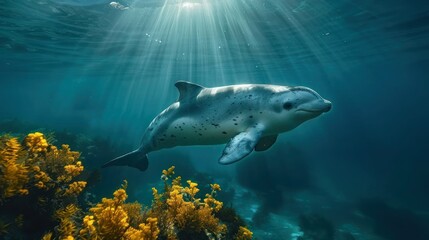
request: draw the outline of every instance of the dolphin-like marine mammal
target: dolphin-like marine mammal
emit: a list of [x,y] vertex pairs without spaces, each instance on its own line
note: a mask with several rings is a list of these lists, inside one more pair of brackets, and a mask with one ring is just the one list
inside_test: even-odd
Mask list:
[[180,81],[175,84],[180,94],[178,100],[156,116],[145,131],[139,148],[131,152],[107,162],[103,167],[112,166],[129,166],[137,168],[144,172],[148,166],[148,153],[162,149],[178,146],[199,145],[227,144],[219,160],[219,164],[231,164],[247,156],[253,151],[264,151],[271,147],[276,141],[278,134],[292,130],[304,122],[330,110],[332,105],[330,101],[324,99],[315,91],[306,87],[295,87],[261,84],[250,84],[236,85],[208,88],[190,82]]

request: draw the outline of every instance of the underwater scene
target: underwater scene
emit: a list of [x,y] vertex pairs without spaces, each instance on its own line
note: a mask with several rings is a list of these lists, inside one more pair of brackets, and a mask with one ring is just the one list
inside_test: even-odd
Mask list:
[[357,1],[343,0],[0,0],[0,239],[52,239],[238,240],[429,240],[429,125],[429,2],[425,0]]

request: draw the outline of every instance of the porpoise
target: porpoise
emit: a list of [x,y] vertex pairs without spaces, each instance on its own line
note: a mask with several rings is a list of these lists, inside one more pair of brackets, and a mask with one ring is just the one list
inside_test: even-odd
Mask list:
[[114,166],[129,166],[137,168],[144,172],[148,166],[148,153],[162,149],[178,146],[201,145],[211,145],[227,143],[219,160],[219,164],[230,164],[236,162],[250,154],[253,150],[258,151],[264,151],[270,148],[276,141],[278,134],[292,130],[304,122],[314,118],[330,110],[332,106],[331,102],[322,98],[318,93],[309,88],[300,86],[294,87],[263,84],[251,84],[233,85],[209,88],[185,81],[180,81],[175,84],[179,92],[179,99],[172,104],[153,119],[145,131],[139,148],[131,152],[107,162],[103,167]]

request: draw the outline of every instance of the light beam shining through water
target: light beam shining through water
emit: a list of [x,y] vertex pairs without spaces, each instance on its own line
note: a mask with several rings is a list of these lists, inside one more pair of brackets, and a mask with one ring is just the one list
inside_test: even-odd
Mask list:
[[200,6],[198,5],[202,5],[199,3],[187,2],[183,2],[182,4],[181,2],[181,7],[183,8],[187,8],[191,9]]
[[[292,28],[298,14],[293,12],[296,8],[282,4],[267,1],[264,5],[257,1],[229,0],[203,1],[165,1],[161,7],[147,7],[136,1],[128,11],[124,11],[99,51],[108,51],[112,44],[120,40],[125,43],[117,49],[117,62],[131,62],[125,68],[119,65],[118,73],[127,75],[127,84],[130,89],[130,100],[138,100],[144,92],[147,97],[164,98],[169,91],[161,88],[171,88],[174,82],[181,79],[192,81],[205,85],[217,85],[259,81],[271,82],[270,72],[263,68],[277,68],[281,67],[274,61],[266,63],[262,56],[279,50],[279,46],[274,44],[288,42],[288,36],[278,36],[272,37],[268,31],[272,27]],[[285,26],[270,26],[270,21],[264,17],[273,13],[272,19],[281,19]],[[300,34],[306,29],[294,29]],[[303,42],[312,42],[310,38]],[[147,93],[144,89],[151,89]]]
[[[21,94],[26,97],[39,92],[42,98],[49,98],[50,115],[57,115],[57,119],[73,117],[77,126],[87,121],[88,127],[117,130],[122,139],[125,132],[137,133],[143,130],[155,115],[176,99],[177,92],[172,83],[181,80],[189,80],[209,87],[241,83],[268,83],[284,85],[302,85],[312,87],[322,92],[334,85],[348,86],[349,72],[361,64],[391,61],[404,60],[418,52],[420,61],[427,61],[427,27],[424,8],[417,10],[417,6],[404,3],[387,6],[383,3],[358,2],[349,0],[333,1],[289,0],[128,0],[68,0],[42,1],[34,0],[22,1],[6,0],[0,6],[0,45],[2,77],[6,79],[9,72],[14,81],[37,79],[40,91],[32,90]],[[40,114],[41,120],[46,114],[35,110],[27,115]],[[44,106],[40,103],[30,108],[37,109]],[[51,92],[46,95],[41,90]]]
[[[115,89],[118,93],[109,105],[134,116],[152,116],[156,113],[147,113],[143,103],[151,103],[153,109],[161,109],[173,101],[172,96],[176,96],[176,90],[173,86],[176,81],[185,80],[208,86],[216,86],[243,83],[272,83],[286,85],[298,85],[300,80],[288,77],[289,73],[294,71],[297,55],[313,63],[323,63],[326,57],[332,58],[331,51],[318,42],[318,33],[310,32],[305,25],[318,14],[323,14],[329,11],[328,4],[319,4],[316,9],[299,1],[269,1],[249,0],[175,1],[167,0],[157,6],[144,1],[135,1],[127,11],[121,11],[121,15],[98,50],[100,54],[106,54],[114,74],[110,75],[107,91]],[[99,66],[95,65],[87,67],[93,69]]]

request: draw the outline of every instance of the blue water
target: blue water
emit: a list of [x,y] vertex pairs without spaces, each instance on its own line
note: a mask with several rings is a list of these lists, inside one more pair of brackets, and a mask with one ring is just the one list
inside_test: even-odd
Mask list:
[[[211,87],[243,83],[261,83],[311,87],[334,104],[331,111],[279,137],[275,145],[269,151],[257,153],[233,165],[223,166],[216,164],[224,146],[182,147],[151,153],[149,170],[143,173],[131,168],[112,168],[101,171],[102,179],[95,193],[108,195],[126,178],[129,182],[130,199],[148,202],[151,196],[151,186],[158,184],[160,170],[173,164],[182,175],[191,177],[199,174],[219,182],[229,195],[229,201],[247,221],[258,239],[297,239],[299,216],[314,214],[322,216],[335,226],[336,239],[400,240],[404,239],[429,239],[429,164],[427,155],[429,130],[429,71],[429,3],[423,0],[369,1],[335,0],[331,1],[301,0],[282,1],[270,0],[215,0],[209,1],[149,0],[119,1],[120,6],[103,0],[92,1],[68,0],[1,0],[0,8],[0,120],[20,122],[30,130],[42,128],[107,139],[113,149],[107,150],[119,155],[138,147],[142,134],[152,119],[179,96],[173,84],[180,79]],[[86,159],[91,168],[96,168],[109,159],[93,155],[94,160]]]

